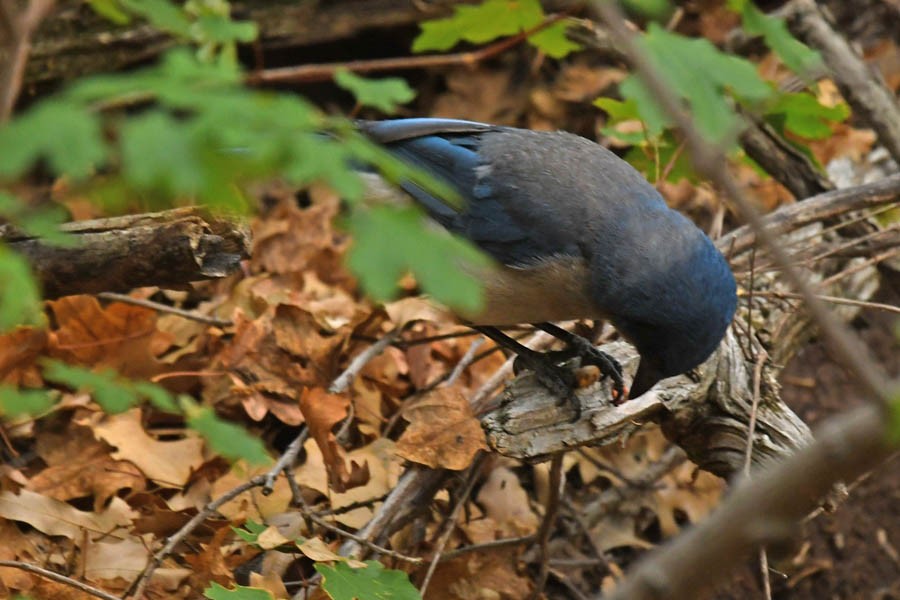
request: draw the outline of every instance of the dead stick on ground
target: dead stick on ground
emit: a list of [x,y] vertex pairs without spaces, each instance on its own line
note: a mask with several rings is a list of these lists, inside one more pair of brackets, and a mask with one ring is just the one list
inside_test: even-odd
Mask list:
[[435,549],[434,557],[429,565],[419,591],[423,598],[434,573],[441,559],[441,556],[456,526],[456,522],[460,511],[468,500],[475,485],[479,478],[481,468],[484,463],[484,455],[477,457],[472,466],[470,477],[465,488],[462,492],[448,518],[445,530],[440,537]]
[[563,482],[562,471],[564,453],[557,453],[552,457],[550,466],[549,489],[543,520],[537,536],[540,549],[539,572],[533,592],[530,596],[531,600],[537,600],[542,596],[550,570],[549,547],[550,538],[559,508]]
[[0,560],[0,567],[5,567],[14,568],[36,574],[47,579],[59,582],[101,599],[106,600],[120,600],[118,597],[74,579],[38,566],[23,562],[7,560]]
[[248,75],[247,82],[252,85],[271,83],[305,83],[331,80],[336,72],[343,69],[358,73],[365,73],[406,69],[419,69],[457,65],[472,65],[495,56],[519,44],[531,35],[543,30],[566,16],[553,14],[538,25],[518,34],[474,51],[440,55],[430,55],[351,61],[340,63],[312,64],[263,70]]
[[109,292],[102,292],[97,294],[97,297],[105,300],[126,303],[150,309],[159,312],[176,315],[184,318],[190,320],[219,327],[227,327],[233,325],[233,321],[201,314],[196,311],[186,310],[145,299],[137,298],[124,294]]

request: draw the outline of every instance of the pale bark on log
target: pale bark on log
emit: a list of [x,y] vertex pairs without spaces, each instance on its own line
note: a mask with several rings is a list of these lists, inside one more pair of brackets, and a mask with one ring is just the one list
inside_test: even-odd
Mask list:
[[53,298],[72,294],[126,291],[143,286],[180,287],[190,282],[223,277],[238,269],[241,260],[249,255],[249,230],[242,220],[211,215],[194,207],[167,211],[68,223],[59,228],[76,239],[73,247],[54,246],[38,238],[30,237],[9,226],[0,226],[0,239],[10,248],[26,257],[36,274],[46,298]]

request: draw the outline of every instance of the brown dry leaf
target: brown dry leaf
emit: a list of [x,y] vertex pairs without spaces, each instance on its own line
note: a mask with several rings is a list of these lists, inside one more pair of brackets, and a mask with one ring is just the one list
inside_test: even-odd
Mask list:
[[432,108],[432,116],[458,118],[497,124],[513,124],[518,116],[523,113],[528,94],[513,93],[512,71],[507,69],[501,70],[494,69],[481,65],[473,67],[461,67],[450,70],[445,79],[448,91],[438,96]]
[[[260,522],[266,522],[273,515],[284,513],[289,507],[292,498],[291,491],[287,482],[282,476],[275,480],[275,484],[271,495],[263,495],[260,488],[256,487],[220,507],[218,512],[233,522],[242,521],[250,519]],[[218,497],[244,483],[251,478],[264,473],[268,471],[269,467],[263,466],[255,466],[249,469],[243,461],[238,461],[232,467],[230,471],[213,483],[209,492],[209,496]],[[301,485],[305,485],[306,481],[301,481]]]
[[48,338],[46,330],[29,327],[19,327],[14,330],[0,337],[0,382],[10,385],[24,387],[39,387],[44,383],[39,370],[34,363],[47,346]]
[[346,562],[349,567],[356,568],[365,568],[366,564],[361,561],[346,558],[333,551],[329,547],[321,538],[316,537],[308,539],[298,546],[299,550],[308,558],[316,562],[335,561]]
[[[393,442],[386,438],[378,438],[370,444],[347,453],[347,459],[367,464],[369,474],[368,482],[364,485],[350,489],[343,493],[334,492],[329,489],[328,474],[322,454],[314,440],[308,440],[304,446],[307,461],[295,470],[295,477],[301,486],[315,490],[329,498],[332,508],[336,509],[360,502],[366,502],[382,496],[389,492],[396,484],[402,469],[402,463],[395,455]],[[363,506],[350,511],[335,514],[333,518],[338,522],[353,529],[361,527],[371,519],[374,513],[374,507]]]
[[278,346],[272,331],[272,311],[268,311],[259,318],[253,319],[247,318],[241,310],[235,310],[235,332],[232,338],[213,360],[214,367],[229,372],[231,378],[204,378],[204,397],[211,403],[240,401],[250,417],[259,421],[270,411],[289,425],[298,425],[303,422],[298,403],[301,386],[315,384],[320,379],[313,369],[304,369],[298,360]]
[[518,564],[519,549],[501,549],[483,553],[475,553],[445,562],[442,562],[435,572],[428,593],[429,600],[519,600],[530,597],[532,583],[526,571],[521,573]]
[[109,498],[124,489],[139,492],[145,490],[145,478],[137,466],[128,461],[112,459],[110,446],[96,440],[88,428],[72,425],[62,434],[47,432],[37,438],[37,452],[49,466],[28,481],[26,489],[59,500],[93,496],[95,512],[102,510]]
[[692,463],[685,462],[657,483],[653,496],[656,501],[656,513],[659,519],[661,532],[666,538],[676,535],[682,530],[676,519],[676,512],[687,516],[691,523],[697,523],[718,505],[724,489],[724,482],[710,473],[701,471]]
[[150,349],[156,331],[156,312],[146,308],[115,302],[103,308],[94,296],[81,295],[65,297],[48,303],[56,318],[59,327],[50,333],[50,346],[52,355],[67,362],[95,368],[109,367],[127,377],[147,378],[159,372],[160,364]]
[[605,552],[615,548],[623,548],[621,547],[648,549],[653,547],[653,544],[637,536],[635,532],[637,527],[633,517],[616,512],[605,516],[595,527],[591,528],[591,535],[594,542],[601,551]]
[[358,428],[364,435],[377,436],[386,420],[383,411],[383,393],[370,383],[365,381],[361,378],[356,378],[353,383],[351,396]]
[[456,320],[452,313],[433,300],[423,296],[409,296],[386,304],[383,308],[393,323],[395,327],[403,327],[413,321],[426,321],[437,323],[455,322]]
[[99,541],[88,544],[84,551],[84,577],[90,581],[113,580],[119,578],[132,582],[142,571],[146,565],[150,554],[145,543],[138,538],[130,538],[125,540],[109,541]]
[[330,394],[321,388],[308,388],[303,391],[300,402],[300,406],[312,436],[319,448],[326,464],[331,488],[340,493],[346,492],[350,488],[366,484],[369,476],[368,469],[365,465],[361,467],[352,460],[349,472],[342,456],[342,451],[331,428],[346,418],[350,400],[344,395]]
[[629,73],[622,69],[606,66],[599,66],[586,59],[580,59],[573,63],[564,65],[560,74],[553,83],[552,94],[561,100],[578,103],[589,103],[601,95],[609,88],[623,81]]
[[478,451],[487,450],[484,434],[479,421],[474,415],[470,405],[458,390],[451,388],[439,388],[427,394],[404,412],[404,417],[410,421],[410,425],[398,441],[396,451],[402,458],[434,468],[445,468],[459,471],[469,466]]
[[0,493],[0,517],[27,523],[45,534],[64,536],[80,544],[85,540],[84,531],[99,537],[120,539],[126,537],[120,528],[129,527],[133,518],[137,516],[123,500],[117,497],[113,497],[108,507],[103,512],[89,512],[81,511],[66,503],[23,489],[18,495],[8,491]]
[[336,195],[319,186],[310,190],[312,205],[304,209],[299,208],[292,197],[284,199],[262,219],[256,221],[253,225],[254,246],[251,263],[254,272],[263,271],[276,274],[297,273],[309,270],[314,270],[331,281],[348,279],[340,260],[347,246],[347,239],[333,232],[332,221],[339,211],[340,201]]
[[262,589],[268,591],[276,600],[289,599],[291,596],[287,591],[282,578],[274,574],[269,574],[265,575],[251,571],[249,581],[250,587]]
[[522,486],[516,474],[508,468],[500,466],[491,471],[480,490],[477,499],[478,503],[484,508],[485,515],[493,521],[505,536],[515,536],[528,535],[537,531],[541,519],[531,508],[528,495]]
[[232,533],[230,527],[221,527],[213,536],[212,540],[207,544],[201,545],[202,551],[197,554],[185,554],[184,559],[193,568],[188,583],[191,589],[198,590],[207,588],[212,580],[226,587],[234,579],[231,570],[226,563],[222,547],[224,542]]
[[107,416],[99,423],[93,426],[95,436],[118,449],[112,454],[115,459],[131,461],[143,472],[146,477],[162,487],[181,488],[189,480],[191,473],[203,464],[203,439],[186,429],[184,439],[173,441],[157,441],[144,431],[141,420],[141,409],[136,408],[120,414]]
[[257,536],[257,543],[261,549],[267,550],[272,549],[292,541],[283,535],[279,528],[271,525]]

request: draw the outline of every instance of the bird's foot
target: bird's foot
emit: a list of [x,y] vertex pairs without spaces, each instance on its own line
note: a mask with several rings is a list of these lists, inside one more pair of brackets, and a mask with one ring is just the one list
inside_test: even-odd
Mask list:
[[[612,396],[613,404],[618,405],[627,399],[628,391],[625,387],[622,368],[619,362],[612,356],[599,350],[585,338],[573,334],[565,340],[568,347],[562,350],[550,351],[541,353],[542,359],[554,364],[559,365],[576,357],[580,357],[582,366],[593,365],[599,369],[602,377],[610,377],[613,382]],[[520,360],[521,354],[514,363],[514,371],[518,374],[523,367],[534,370],[524,359]]]
[[611,378],[613,383],[612,391],[614,404],[619,406],[627,397],[627,391],[624,386],[623,370],[620,363],[612,356],[598,349],[586,339],[576,335],[571,342],[571,347],[576,355],[580,357],[582,366],[593,365],[599,369],[602,376]]

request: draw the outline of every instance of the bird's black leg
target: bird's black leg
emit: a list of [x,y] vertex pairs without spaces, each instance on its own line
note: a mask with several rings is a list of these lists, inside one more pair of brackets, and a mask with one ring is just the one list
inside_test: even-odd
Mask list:
[[576,356],[580,357],[583,365],[591,364],[598,367],[602,375],[612,378],[616,404],[625,399],[624,384],[621,366],[615,358],[597,349],[590,341],[579,335],[570,332],[552,323],[539,323],[534,325],[567,344],[567,349],[560,352],[561,357],[570,358]]
[[562,402],[569,402],[575,410],[575,420],[580,416],[580,404],[574,393],[575,383],[575,375],[571,370],[560,367],[556,359],[544,353],[530,349],[494,327],[484,326],[472,326],[472,328],[480,332],[494,341],[499,345],[515,353],[518,360],[528,369],[534,372],[539,382]]

